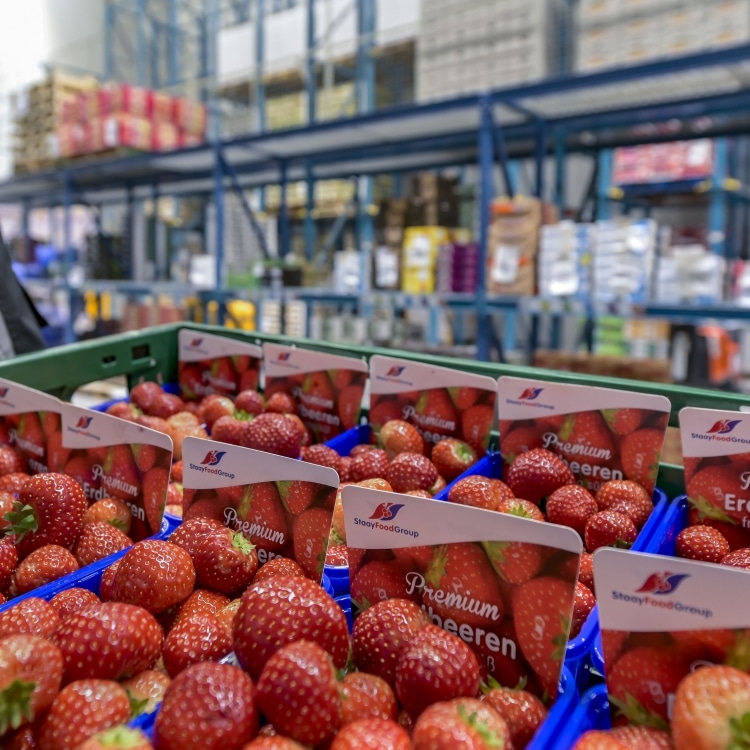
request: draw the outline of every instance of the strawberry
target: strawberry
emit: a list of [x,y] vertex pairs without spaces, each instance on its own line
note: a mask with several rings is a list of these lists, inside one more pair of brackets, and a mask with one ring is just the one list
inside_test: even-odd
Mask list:
[[127,402],[115,402],[106,409],[105,413],[128,421],[135,421],[136,417],[141,415],[140,409],[134,404]]
[[458,637],[434,625],[428,624],[419,629],[403,649],[396,669],[396,693],[403,708],[414,718],[418,716],[430,705],[460,697],[472,697],[478,694],[480,682],[479,664],[474,653],[465,642]]
[[690,525],[704,525],[712,527],[721,533],[727,540],[732,550],[750,547],[750,529],[746,529],[732,523],[727,523],[713,519],[705,515],[699,508],[693,507],[689,507],[688,519]]
[[474,698],[458,698],[453,700],[438,703],[427,708],[415,724],[412,735],[412,746],[414,750],[452,750],[459,747],[468,750],[484,750],[488,748],[497,748],[501,750],[513,750],[510,731],[504,719],[489,705]]
[[0,612],[0,638],[20,634],[26,634],[44,637],[49,637],[58,629],[62,622],[55,608],[48,602],[43,599],[35,597],[30,597],[20,601],[4,611]]
[[166,692],[161,709],[157,715],[154,728],[155,745],[162,750],[240,750],[246,742],[257,734],[259,722],[258,710],[255,706],[256,689],[251,679],[241,670],[233,666],[209,662],[202,662],[191,666],[181,672],[172,682]]
[[168,424],[166,420],[159,417],[144,415],[139,415],[135,420],[137,424],[166,434],[168,431]]
[[319,486],[311,482],[295,480],[284,480],[276,483],[280,498],[285,509],[290,513],[296,517],[306,510],[314,503]]
[[265,411],[281,414],[297,414],[297,405],[292,395],[283,391],[277,391],[270,396],[265,406]]
[[302,454],[302,460],[314,464],[332,468],[338,471],[341,457],[334,449],[322,444],[317,444],[305,448]]
[[114,498],[104,498],[89,506],[86,511],[83,518],[84,526],[91,523],[98,522],[104,522],[118,529],[126,534],[130,531],[132,520],[132,515],[127,505],[123,502]]
[[731,552],[721,559],[720,564],[729,566],[742,568],[750,570],[750,548],[746,549],[739,549]]
[[[301,453],[302,448],[308,447],[313,443],[315,439],[312,432],[298,416],[294,414],[287,414],[282,416],[294,427],[299,438],[301,447],[300,451]],[[326,426],[319,428],[322,431],[327,431],[326,436],[330,437],[332,433],[331,427]]]
[[412,745],[408,734],[404,728],[391,719],[375,718],[363,718],[347,724],[340,729],[330,746],[330,750],[362,750],[375,747],[391,750],[412,750]]
[[643,527],[648,520],[654,508],[652,501],[641,498],[623,498],[621,499],[612,501],[609,506],[608,510],[615,511],[624,515],[628,516],[639,530]]
[[638,532],[634,523],[627,515],[611,510],[596,512],[587,521],[584,533],[584,538],[587,550],[592,553],[600,547],[611,546],[622,548],[629,548],[635,540]]
[[63,675],[63,659],[60,650],[50,641],[34,635],[13,635],[0,640],[0,737],[10,729],[17,729],[24,724],[32,723],[43,714],[52,703],[60,688]]
[[459,414],[448,393],[444,388],[433,388],[423,391],[420,395],[415,407],[415,411],[412,418],[428,443],[432,442],[436,443],[443,437],[453,436],[457,430]]
[[556,454],[544,449],[534,449],[518,456],[510,466],[507,472],[506,482],[516,497],[522,498],[538,504],[543,499],[560,487],[575,483],[575,478],[567,465]]
[[604,409],[601,413],[610,429],[615,434],[619,436],[625,436],[637,430],[643,423],[648,415],[647,411],[635,408],[619,408],[615,409]]
[[293,525],[293,540],[294,558],[302,567],[309,577],[319,581],[325,564],[326,549],[331,528],[332,516],[331,512],[319,507],[313,507],[308,509],[295,519]]
[[626,744],[618,739],[613,730],[588,730],[576,741],[571,750],[673,750],[673,746],[667,733],[642,727],[628,726],[617,729],[631,729],[640,732],[655,732],[666,738],[665,744],[647,744],[646,740],[652,740],[651,736],[639,736],[636,744]]
[[447,483],[444,477],[439,474],[436,480],[430,487],[428,491],[433,496],[439,493],[447,487]]
[[165,419],[184,410],[186,404],[178,395],[162,392],[154,398],[150,406],[146,411],[150,416]]
[[4,476],[11,473],[26,472],[28,469],[27,461],[16,448],[6,445],[0,445],[0,476]]
[[232,649],[232,637],[217,615],[206,613],[181,619],[172,628],[164,641],[162,655],[167,673],[173,678],[189,666],[204,661],[218,661],[227,655]]
[[209,392],[215,392],[227,395],[236,393],[237,387],[237,379],[231,357],[223,356],[210,361],[208,369],[204,371],[204,377],[209,387]]
[[18,594],[27,593],[39,587],[78,570],[79,565],[72,553],[68,550],[58,545],[49,544],[39,548],[30,553],[18,566],[15,572],[15,583]]
[[225,528],[223,524],[213,519],[204,517],[200,517],[186,520],[179,526],[175,530],[169,537],[170,542],[179,546],[186,550],[193,558],[201,541],[206,536],[215,531],[220,531]]
[[169,470],[157,466],[150,469],[143,477],[143,504],[147,520],[152,533],[159,532],[166,502],[169,480]]
[[199,404],[197,414],[198,419],[210,431],[218,419],[224,416],[234,416],[235,410],[235,403],[227,396],[216,394],[210,394],[203,399]]
[[581,486],[572,484],[564,486],[555,490],[548,498],[545,508],[548,520],[552,523],[570,527],[583,536],[588,519],[598,511],[597,503],[593,495]]
[[177,606],[174,619],[172,623],[171,627],[175,627],[184,620],[200,617],[204,615],[218,615],[222,608],[226,606],[230,601],[228,597],[220,593],[203,589],[197,589],[183,602]]
[[134,729],[121,725],[98,732],[76,748],[76,750],[154,750],[147,736],[138,729]]
[[33,461],[39,461],[44,455],[46,441],[45,436],[38,414],[34,412],[29,412],[21,415],[16,433],[13,440],[17,445],[21,453]]
[[325,370],[306,373],[302,386],[302,395],[301,400],[312,404],[317,407],[330,410],[335,399],[336,393],[328,373]]
[[420,603],[420,591],[409,591],[406,572],[396,561],[382,561],[374,560],[363,565],[356,573],[351,582],[351,596],[352,604],[358,613],[367,609],[377,602],[393,598],[406,599]]
[[611,433],[607,428],[606,424],[598,412],[580,412],[569,415],[558,433],[556,445],[556,452],[567,461],[574,461],[581,465],[607,465],[614,456],[614,444]]
[[163,393],[163,389],[159,384],[149,381],[145,381],[134,386],[130,392],[130,401],[143,412],[149,412],[154,400]]
[[17,472],[0,477],[0,492],[4,493],[8,493],[12,495],[18,495],[23,486],[30,477],[29,473],[21,472]]
[[351,384],[338,391],[338,400],[337,411],[342,429],[347,430],[355,427],[358,423],[362,404],[363,390],[363,384]]
[[264,581],[276,576],[298,576],[305,577],[305,573],[301,566],[295,561],[289,558],[281,557],[274,557],[259,568],[253,579],[253,583]]
[[135,544],[119,562],[113,586],[115,598],[122,602],[139,605],[153,614],[157,614],[182,601],[188,597],[195,586],[196,574],[190,555],[178,545],[169,542],[157,540],[145,540]]
[[[243,595],[234,621],[233,632],[233,644],[239,663],[256,680],[270,656],[285,644],[302,639],[315,641],[331,655],[337,668],[342,668],[346,663],[349,651],[349,638],[346,617],[336,602],[327,595],[319,585],[305,578],[276,576],[267,580],[252,584]],[[310,618],[310,611],[316,611],[316,617]]]
[[423,606],[427,607],[430,614],[434,611],[443,619],[449,618],[458,623],[464,623],[474,627],[491,627],[502,621],[504,608],[503,601],[489,562],[479,547],[471,543],[435,546],[432,559],[425,574],[425,587],[422,594]]
[[227,528],[207,534],[198,544],[193,557],[198,583],[202,586],[227,594],[244,590],[252,579],[258,567],[258,556],[255,549],[240,532],[234,532]]
[[100,521],[85,525],[76,543],[74,550],[75,558],[80,566],[88,565],[101,559],[131,546],[133,542],[129,537],[113,525]]
[[672,733],[676,750],[686,750],[690,748],[735,748],[747,743],[747,726],[750,713],[750,675],[731,667],[718,665],[704,667],[693,672],[683,679],[676,690],[672,720]]
[[63,654],[66,681],[81,680],[86,678],[109,679],[119,679],[132,676],[151,667],[160,654],[163,638],[162,628],[153,616],[139,606],[115,602],[103,602],[90,605],[67,617],[52,638]]
[[447,389],[457,409],[462,412],[468,409],[479,401],[484,392],[476,388],[467,386],[451,387]]
[[681,680],[690,672],[691,666],[690,660],[679,650],[674,648],[650,646],[639,646],[628,651],[607,667],[607,679],[610,702],[617,710],[618,715],[624,716],[633,723],[659,729],[668,729],[667,723],[670,701],[669,695],[674,694]]
[[264,715],[274,726],[276,730],[303,744],[316,745],[331,739],[341,723],[341,705],[335,668],[328,653],[315,642],[302,640],[282,646],[266,663],[258,682],[257,703]]
[[410,496],[420,497],[426,499],[431,499],[435,496],[432,493],[426,490],[411,490],[403,494]]
[[8,520],[5,518],[6,514],[12,511],[15,498],[12,493],[0,491],[0,530],[7,529],[10,525]]
[[415,427],[402,419],[391,419],[383,424],[380,430],[376,432],[378,443],[386,452],[391,461],[400,453],[409,453],[420,454],[424,453],[425,444],[423,438]]
[[500,443],[500,449],[503,459],[506,464],[511,464],[517,456],[530,450],[543,447],[544,442],[543,437],[544,431],[539,425],[523,426],[523,425],[507,432],[501,428]]
[[396,668],[403,648],[420,629],[429,623],[427,615],[413,602],[401,599],[392,599],[376,603],[355,619],[352,637],[352,645],[354,661],[359,670],[382,677],[393,689],[395,685]]
[[103,570],[101,578],[99,596],[102,601],[115,601],[115,586],[117,573],[121,560],[117,560]]
[[265,413],[259,415],[248,423],[241,437],[240,445],[250,448],[293,458],[298,458],[300,454],[302,445],[301,437],[291,421],[286,416],[272,413]]
[[659,469],[659,459],[664,439],[664,430],[648,428],[633,432],[623,438],[620,445],[620,451],[623,468],[626,477],[639,483],[648,491],[652,491],[655,485]]
[[374,448],[353,457],[349,469],[350,481],[358,482],[373,478],[384,477],[389,465],[389,461],[388,454],[383,450]]
[[[270,481],[246,486],[240,503],[234,515],[230,513],[225,516],[227,525],[241,531],[258,550],[275,553],[281,551],[286,545],[289,539],[286,519],[276,485]],[[263,554],[259,560],[263,562]]]
[[340,685],[342,704],[341,724],[344,725],[358,720],[376,718],[386,720],[396,720],[398,713],[398,705],[393,691],[388,683],[380,677],[363,672],[351,672],[344,677]]
[[680,557],[707,562],[718,563],[731,552],[729,543],[721,533],[712,527],[702,525],[686,527],[678,535],[675,541],[675,554]]
[[538,574],[543,564],[543,556],[541,548],[537,545],[523,542],[511,542],[496,541],[492,542],[483,542],[482,546],[494,570],[503,581],[516,585],[523,583]]
[[133,677],[121,681],[122,686],[126,689],[131,702],[132,714],[139,715],[152,713],[162,701],[168,687],[171,683],[171,679],[164,671],[148,670],[143,670]]
[[[66,465],[72,453],[72,449],[63,447],[62,442],[62,434],[59,432],[55,432],[47,439],[46,453],[47,463],[49,471],[56,472],[63,472]],[[27,471],[27,467],[24,460],[24,465],[16,471]]]
[[259,364],[254,367],[244,371],[240,374],[240,378],[238,388],[240,392],[247,390],[257,390],[259,386]]
[[19,495],[19,500],[14,503],[14,510],[6,516],[6,520],[10,521],[20,556],[24,557],[34,550],[48,544],[56,544],[66,548],[72,546],[83,527],[83,519],[87,506],[86,497],[80,485],[74,480],[62,474],[50,473],[33,476],[25,483]]
[[396,397],[379,395],[371,397],[371,403],[368,418],[373,430],[377,433],[386,423],[392,420],[403,420],[403,409]]
[[529,501],[513,497],[501,499],[495,509],[499,512],[539,521],[544,521],[545,517],[537,505]]
[[0,539],[0,588],[4,588],[15,568],[18,562],[18,553],[12,536],[7,536]]
[[596,599],[592,591],[586,586],[579,581],[575,582],[575,596],[569,638],[572,639],[578,636],[583,625],[595,606],[596,606]]
[[266,408],[263,398],[255,389],[243,389],[237,396],[234,402],[235,410],[245,415],[253,417],[263,413]]
[[117,683],[111,680],[85,679],[71,683],[61,690],[55,698],[49,711],[42,723],[39,735],[39,745],[46,750],[69,750],[76,747],[98,732],[129,721],[130,717],[130,704],[125,690]]
[[438,472],[431,460],[421,454],[402,452],[391,461],[385,472],[385,478],[393,488],[395,492],[406,492],[411,490],[430,489],[438,477]]
[[60,592],[50,599],[50,603],[56,610],[62,620],[66,619],[90,604],[95,604],[100,602],[99,598],[93,591],[83,588],[73,587]]
[[708,466],[697,472],[687,484],[687,494],[691,505],[707,518],[729,524],[742,526],[744,518],[750,517],[750,511],[733,510],[738,506],[727,503],[727,496],[741,499],[745,495],[737,468],[728,464]]
[[553,697],[557,695],[557,687],[569,631],[574,595],[573,585],[557,578],[543,576],[527,581],[518,588],[513,596],[514,620],[518,642],[521,652],[541,681],[543,688]]
[[466,442],[453,438],[447,438],[435,444],[431,453],[431,459],[440,475],[450,482],[472,466],[477,461],[477,455],[473,448]]
[[505,688],[490,680],[490,688],[484,692],[481,700],[495,710],[504,720],[508,726],[513,748],[523,748],[527,746],[539,727],[546,718],[548,712],[542,701],[528,691]]
[[127,501],[133,501],[137,495],[139,482],[136,466],[129,445],[114,445],[109,448],[106,458],[102,467],[103,471],[101,482],[103,488],[112,496]]
[[220,442],[236,445],[240,445],[245,430],[248,424],[248,421],[241,421],[232,416],[221,416],[214,424],[211,430],[211,439]]
[[495,411],[492,406],[485,404],[477,404],[464,411],[461,417],[461,428],[463,439],[476,451],[478,455],[482,455],[486,452],[495,416]]

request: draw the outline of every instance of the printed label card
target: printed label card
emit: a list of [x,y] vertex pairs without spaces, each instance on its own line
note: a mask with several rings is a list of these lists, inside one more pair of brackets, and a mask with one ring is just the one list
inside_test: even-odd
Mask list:
[[603,388],[555,383],[504,376],[498,379],[498,402],[501,451],[505,465],[509,466],[519,454],[535,448],[544,448],[557,454],[566,462],[578,482],[594,493],[608,480],[634,480],[652,494],[655,487],[671,406],[667,397]]
[[724,534],[732,549],[750,547],[750,417],[741,412],[714,410],[689,407],[681,410],[679,416],[686,491],[690,506],[689,518],[691,525],[708,522]]
[[422,608],[434,624],[461,638],[472,648],[488,673],[504,686],[515,687],[525,678],[527,689],[539,695],[556,696],[571,623],[574,589],[582,547],[580,536],[573,529],[480,509],[349,485],[341,489],[349,558],[352,605],[355,618],[370,606],[385,599],[400,598],[410,600]]
[[258,390],[262,355],[262,348],[258,346],[227,337],[200,332],[189,329],[180,329],[178,336],[178,379],[182,397],[189,401],[199,401],[205,396],[214,393],[231,397],[235,397],[241,391],[251,389]]
[[[747,570],[700,562],[605,548],[595,551],[593,562],[602,636],[603,654],[613,725],[632,723],[671,732],[677,747],[741,747],[731,743],[733,730],[746,730],[746,716],[750,710],[750,609],[746,605],[750,582]],[[706,728],[715,741],[704,745],[699,739]],[[705,716],[715,717],[704,725]]]
[[168,435],[113,416],[64,403],[62,415],[62,443],[57,460],[63,467],[62,471],[80,483],[91,503],[110,496],[125,503],[131,511],[132,523],[129,536],[135,541],[151,536],[160,530],[166,502],[172,459],[173,442]]
[[265,343],[263,347],[265,370],[265,382],[264,395],[267,401],[276,393],[286,393],[295,400],[298,415],[314,437],[314,442],[324,442],[358,424],[368,372],[367,363],[363,360],[275,344]]
[[218,520],[234,531],[241,532],[256,548],[260,565],[277,556],[289,557],[299,563],[310,578],[321,581],[339,481],[338,475],[333,469],[259,451],[197,438],[186,438],[183,445],[184,518],[209,517]]
[[492,378],[425,364],[376,355],[370,360],[370,407],[369,420],[376,437],[383,424],[393,419],[401,419],[413,424],[424,438],[428,455],[432,445],[448,437],[462,439],[472,447],[479,458],[486,452],[495,418],[496,384]]
[[12,466],[13,472],[43,473],[49,471],[62,471],[56,458],[56,453],[61,445],[61,414],[63,402],[48,394],[19,384],[13,381],[0,378],[0,445],[9,445],[15,447],[18,455]]

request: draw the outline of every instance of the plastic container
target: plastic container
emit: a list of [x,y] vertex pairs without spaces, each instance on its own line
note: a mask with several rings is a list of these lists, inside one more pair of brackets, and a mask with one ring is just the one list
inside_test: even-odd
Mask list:
[[574,676],[564,666],[561,677],[558,695],[544,722],[527,746],[525,750],[549,750],[557,737],[570,720],[579,702],[579,694]]
[[[101,412],[106,412],[108,408],[116,404],[129,402],[129,395],[128,397],[110,400],[92,407],[90,409]],[[175,383],[167,383],[162,386],[164,391],[175,395],[180,395],[180,386]]]
[[[565,722],[559,724],[556,736],[550,736],[550,743],[544,746],[544,750],[570,750],[583,733],[590,730],[598,730],[611,728],[611,722],[606,687],[602,684],[594,687],[586,692]],[[538,750],[543,750],[541,745]]]

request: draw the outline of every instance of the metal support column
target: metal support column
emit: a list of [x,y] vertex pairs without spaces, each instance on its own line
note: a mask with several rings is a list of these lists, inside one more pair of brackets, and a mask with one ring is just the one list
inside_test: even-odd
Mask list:
[[511,199],[515,196],[517,181],[514,177],[511,166],[509,162],[506,144],[502,127],[493,128],[495,141],[494,145],[497,152],[498,161],[500,166],[505,184],[505,188],[508,195]]
[[545,176],[545,166],[547,150],[547,130],[546,123],[542,120],[538,120],[537,125],[536,145],[535,154],[536,167],[535,178],[535,194],[540,200],[544,200]]
[[21,225],[23,244],[23,262],[30,262],[32,257],[31,248],[29,223],[30,219],[30,202],[26,199],[22,205],[22,227]]
[[104,68],[105,79],[112,80],[116,78],[115,71],[115,32],[117,20],[117,9],[115,0],[108,0],[105,7],[104,59]]
[[493,167],[494,163],[493,142],[494,128],[491,97],[483,96],[480,101],[480,125],[478,137],[479,171],[479,245],[480,261],[478,265],[478,271],[476,297],[477,329],[477,360],[488,361],[490,353],[491,323],[487,304],[485,283],[486,277],[486,260],[488,252],[489,218],[491,203],[493,196]]
[[611,149],[606,149],[599,153],[598,161],[597,184],[598,201],[597,202],[597,220],[604,220],[610,219],[612,215],[612,210],[611,203],[609,199],[609,192],[612,186],[613,166],[613,154]]
[[182,79],[181,70],[181,54],[182,32],[179,23],[179,8],[181,0],[169,0],[168,17],[169,20],[167,32],[168,36],[168,82],[171,87],[175,85]]
[[708,243],[712,252],[723,257],[725,256],[727,251],[726,240],[728,205],[729,196],[724,184],[729,175],[729,143],[727,137],[715,138],[714,145],[713,187],[710,196],[708,223]]
[[309,261],[314,257],[316,235],[315,216],[315,183],[313,170],[311,164],[308,163],[306,167],[306,212],[304,224],[304,234],[305,256]]
[[316,28],[315,19],[315,0],[306,0],[307,18],[307,63],[306,72],[307,78],[306,82],[307,102],[307,120],[308,124],[313,124],[316,120],[316,106],[317,82],[315,32]]
[[554,139],[555,157],[555,202],[558,207],[561,219],[563,219],[566,205],[566,134],[563,128],[555,129]]
[[265,106],[264,67],[264,57],[265,25],[264,8],[265,0],[255,0],[255,66],[255,99],[257,131],[262,134],[266,129]]
[[280,180],[280,199],[278,215],[278,225],[279,257],[283,258],[289,251],[289,229],[290,231],[287,201],[287,165],[285,160],[279,160]]
[[220,143],[218,141],[214,146],[214,199],[215,243],[216,289],[220,290],[224,288],[224,204],[224,179],[223,160]]
[[66,170],[62,175],[63,188],[62,192],[63,218],[62,262],[61,266],[63,287],[69,301],[69,314],[66,319],[63,334],[63,344],[69,344],[75,341],[73,326],[74,314],[73,293],[70,287],[70,269],[69,256],[72,246],[71,210],[73,199],[71,178]]
[[147,0],[136,0],[135,32],[136,36],[136,84],[140,86],[147,86],[146,74],[148,57],[145,26],[147,17]]

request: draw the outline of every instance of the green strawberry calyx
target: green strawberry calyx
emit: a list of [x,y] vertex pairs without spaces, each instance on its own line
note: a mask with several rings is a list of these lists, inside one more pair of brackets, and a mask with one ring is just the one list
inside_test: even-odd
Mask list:
[[250,542],[240,531],[232,532],[232,544],[233,548],[241,552],[245,556],[249,556],[256,546]]
[[336,529],[332,527],[330,532],[329,539],[329,546],[340,546],[345,544],[345,540],[341,536]]
[[494,732],[483,722],[479,720],[475,711],[469,714],[464,705],[462,704],[458,706],[458,714],[462,721],[463,721],[480,735],[484,741],[485,747],[492,748],[504,748],[506,745],[506,739],[500,737]]
[[745,630],[734,630],[735,642],[729,651],[723,663],[745,672],[750,671],[750,637]]
[[515,503],[511,503],[507,510],[503,511],[506,513],[513,516],[531,519],[532,515],[522,505]]
[[600,411],[609,428],[613,430],[621,409],[604,409]]
[[712,503],[701,495],[696,498],[689,496],[689,503],[697,509],[701,515],[701,518],[710,518],[714,520],[720,521],[734,525],[737,525],[737,521],[730,516],[723,510]]
[[568,442],[574,433],[575,429],[576,415],[572,414],[567,416],[563,424],[558,433],[558,439],[562,442]]
[[469,462],[473,462],[476,458],[475,452],[469,444],[463,441],[459,441],[455,443],[454,442],[452,447],[454,455],[461,463]]
[[502,567],[507,562],[503,553],[511,544],[508,542],[496,541],[494,542],[482,542],[481,544],[487,556],[494,571],[502,580],[507,582],[507,577]]
[[440,545],[434,549],[433,556],[429,566],[426,572],[425,579],[431,588],[435,589],[439,588],[441,581],[446,574],[446,568],[448,560],[448,545]]
[[732,740],[727,750],[744,750],[750,747],[750,713],[745,713],[739,717],[730,717],[729,724]]
[[361,613],[370,608],[372,605],[366,597],[359,601],[352,599],[352,603],[357,613]]
[[510,690],[516,692],[525,690],[527,685],[527,676],[522,676],[514,687],[507,687],[501,684],[496,678],[491,675],[488,675],[487,679],[480,684],[480,691],[484,696],[493,690]]
[[234,414],[234,418],[239,421],[252,421],[255,416],[243,410],[235,409]]
[[34,508],[27,504],[23,504],[18,501],[14,501],[12,510],[5,514],[4,518],[9,524],[6,534],[13,534],[17,541],[21,541],[26,535],[37,531],[39,527],[38,520]]
[[285,510],[290,511],[288,504],[288,498],[292,493],[292,489],[296,482],[295,480],[280,480],[275,483],[281,500]]
[[30,722],[34,719],[31,703],[31,698],[37,683],[15,679],[0,692],[0,735],[4,734],[9,728],[16,729],[26,722]]
[[570,618],[561,615],[561,630],[550,640],[555,647],[551,657],[553,661],[562,661],[565,655],[571,624]]
[[619,715],[625,716],[630,722],[637,725],[665,731],[669,731],[669,726],[667,721],[662,717],[648,710],[630,693],[626,693],[625,700],[623,701],[615,697],[610,693],[609,697],[610,703],[616,707]]
[[128,689],[127,693],[129,701],[131,717],[135,718],[143,714],[149,704],[149,698],[136,698]]
[[144,736],[139,730],[130,728],[126,726],[118,726],[105,730],[95,736],[101,746],[116,748],[119,750],[124,750],[141,747],[144,743]]

